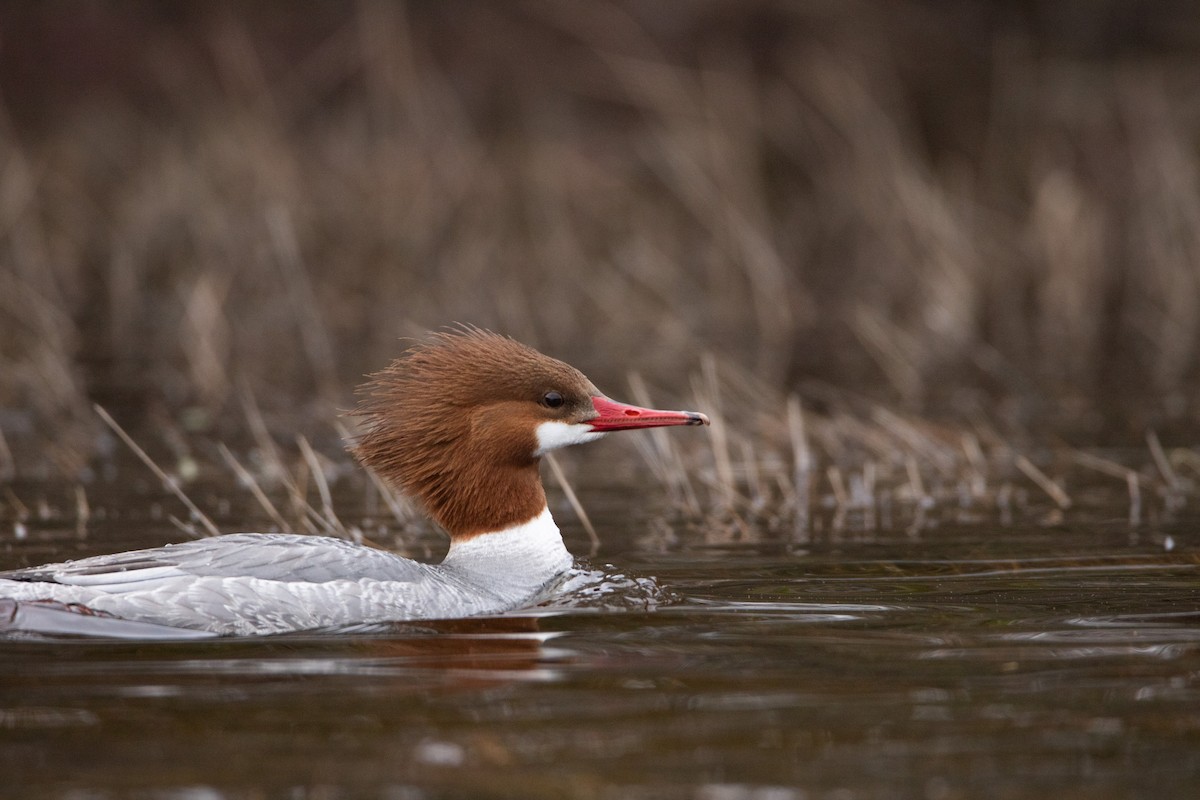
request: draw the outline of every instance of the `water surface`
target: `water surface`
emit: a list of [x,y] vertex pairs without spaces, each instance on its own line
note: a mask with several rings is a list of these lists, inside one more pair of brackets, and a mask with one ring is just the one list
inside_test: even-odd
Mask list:
[[[0,792],[12,797],[323,798],[701,798],[705,800],[784,800],[788,798],[1193,798],[1200,787],[1200,542],[1187,516],[1145,528],[1095,519],[1055,526],[982,524],[893,532],[824,532],[799,538],[744,526],[736,534],[632,513],[608,496],[585,497],[604,542],[589,562],[609,579],[541,608],[497,618],[258,639],[164,643],[28,640],[0,641]],[[167,523],[126,513],[126,519],[93,520],[82,530],[52,520],[0,538],[0,567],[178,539]],[[573,551],[587,552],[587,540],[567,510],[558,515]],[[412,551],[437,556],[437,539],[410,541]]]

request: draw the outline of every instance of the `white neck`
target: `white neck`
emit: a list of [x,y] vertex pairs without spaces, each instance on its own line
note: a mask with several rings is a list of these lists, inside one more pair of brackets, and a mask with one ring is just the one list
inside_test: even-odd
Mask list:
[[465,541],[453,542],[441,566],[460,574],[472,583],[515,601],[529,598],[571,567],[573,560],[548,509],[544,507],[540,514],[527,522],[498,531],[475,536]]

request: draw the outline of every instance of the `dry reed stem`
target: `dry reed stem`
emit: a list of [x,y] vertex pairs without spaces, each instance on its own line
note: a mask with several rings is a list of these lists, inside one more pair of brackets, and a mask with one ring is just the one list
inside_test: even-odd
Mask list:
[[1092,453],[1076,449],[1071,451],[1070,455],[1073,461],[1081,466],[1100,472],[1127,482],[1140,483],[1140,477],[1135,470]]
[[1129,471],[1126,477],[1130,501],[1129,514],[1129,524],[1135,528],[1141,523],[1142,505],[1142,498],[1140,486],[1137,476],[1133,471]]
[[[634,441],[653,471],[660,476],[660,480],[679,497],[685,509],[694,516],[701,514],[701,506],[680,450],[675,445],[673,439],[664,428],[652,428],[645,431],[649,436],[637,436]],[[645,382],[638,373],[630,373],[627,378],[634,401],[644,407],[655,407]]]
[[[359,467],[366,473],[371,484],[384,502],[395,521],[403,525],[411,522],[417,514],[411,502],[389,485],[373,470],[363,464],[359,463]],[[354,441],[354,436],[340,419],[334,422],[335,429],[342,441],[348,444]]]
[[201,524],[210,536],[216,536],[220,534],[219,530],[209,517],[202,512],[180,488],[177,481],[171,479],[100,405],[96,404],[92,407],[110,429],[114,431],[118,436],[159,479],[164,487],[178,498],[189,510],[193,518]]
[[985,497],[987,490],[987,461],[977,436],[970,432],[963,434],[961,440],[963,449],[970,467],[970,483],[972,494],[977,498]]
[[14,510],[16,518],[20,521],[27,520],[30,516],[30,510],[26,504],[17,496],[10,486],[4,486],[4,494],[7,500]]
[[711,353],[706,353],[701,358],[702,382],[693,388],[700,406],[707,408],[712,423],[710,427],[711,432],[712,452],[716,474],[716,485],[721,493],[723,507],[730,510],[734,507],[737,490],[729,450],[729,432],[724,423],[721,406],[716,359]]
[[243,383],[238,394],[245,418],[250,428],[252,437],[263,460],[267,477],[275,481],[285,481],[288,475],[288,471],[276,445],[269,432],[255,397],[249,386]]
[[1154,431],[1147,431],[1146,440],[1154,461],[1167,486],[1173,491],[1178,491],[1180,484],[1179,479],[1164,451],[1158,437]]
[[911,342],[905,343],[906,336],[876,310],[861,305],[856,311],[852,319],[853,330],[882,371],[906,403],[913,404],[919,402],[924,389],[919,367],[911,354],[914,348]]
[[309,443],[306,437],[301,435],[296,437],[297,444],[313,478],[321,501],[322,512],[321,517],[327,525],[327,529],[335,533],[342,538],[351,538],[350,533],[337,516],[333,508],[332,495],[318,456]]
[[810,521],[811,497],[810,489],[811,475],[815,462],[810,450],[805,429],[805,420],[800,400],[794,393],[787,398],[787,420],[793,467],[792,476],[793,505],[795,509],[794,534],[805,534],[808,530]]
[[413,515],[406,505],[393,489],[373,470],[364,466],[365,471],[372,485],[383,499],[394,519],[401,524],[406,524],[410,522]]
[[589,517],[553,453],[545,453],[545,458],[556,481],[559,485],[572,508],[588,535],[591,546],[591,555],[595,555],[601,545],[601,541]]
[[74,488],[75,520],[76,534],[82,538],[86,533],[86,527],[91,515],[91,511],[84,486],[77,484]]
[[926,491],[919,467],[915,458],[909,456],[905,462],[906,470],[913,501],[923,508],[929,496]]
[[261,507],[273,521],[281,532],[292,532],[291,527],[275,507],[252,474],[239,462],[223,442],[218,444],[218,449],[226,463],[235,473],[241,483],[249,489]]
[[887,409],[877,406],[874,410],[872,416],[874,420],[908,447],[913,453],[932,465],[944,476],[953,476],[958,460],[953,446],[936,440],[922,431],[919,427],[910,421]]
[[742,471],[744,475],[743,483],[748,487],[750,497],[751,509],[756,511],[762,509],[765,505],[767,497],[761,478],[759,463],[752,442],[748,439],[742,439],[737,442],[741,458]]
[[207,407],[218,407],[226,397],[230,381],[226,366],[229,361],[229,325],[224,313],[225,302],[232,280],[229,276],[206,273],[199,276],[184,299],[183,340],[186,344],[185,354],[189,362],[190,382],[197,388]]
[[844,511],[849,505],[849,497],[845,485],[841,470],[834,464],[827,468],[826,473],[828,479],[832,490],[836,505],[839,510]]
[[173,514],[168,514],[167,519],[171,524],[190,538],[202,538],[203,534],[199,533],[196,529],[195,525],[188,522],[183,521]]
[[1062,509],[1067,509],[1071,507],[1071,500],[1063,488],[1051,479],[1027,458],[1023,455],[1018,455],[1015,461],[1015,466],[1035,483]]
[[16,475],[16,466],[14,458],[2,428],[0,428],[0,482],[8,482],[13,480]]
[[[1191,449],[1177,448],[1171,451],[1170,458],[1172,464],[1178,468],[1183,468],[1185,467],[1191,471],[1195,477],[1200,478],[1200,454]],[[1195,486],[1194,480],[1192,485]]]
[[312,507],[308,500],[308,488],[310,467],[302,457],[298,463],[294,472],[287,472],[283,479],[285,488],[288,490],[291,512],[303,528],[305,533],[314,534],[321,533],[327,535],[334,535],[331,527],[318,511]]
[[323,512],[313,508],[307,498],[308,475],[315,463],[317,475],[313,478],[321,494],[324,477],[314,453],[308,448],[313,458],[305,454],[305,446],[298,443],[304,437],[296,437],[302,458],[301,463],[306,468],[295,474],[287,467],[277,446],[271,436],[252,392],[244,387],[239,394],[244,413],[259,452],[263,456],[266,473],[272,479],[281,483],[288,492],[292,512],[305,533],[312,534],[321,533],[345,538],[348,532],[333,511],[331,501],[324,500],[328,493],[328,486],[324,485]]
[[875,462],[869,460],[862,470],[862,490],[863,494],[860,500],[860,506],[866,510],[866,516],[863,523],[867,530],[874,530],[877,525],[877,497],[876,493],[877,479]]

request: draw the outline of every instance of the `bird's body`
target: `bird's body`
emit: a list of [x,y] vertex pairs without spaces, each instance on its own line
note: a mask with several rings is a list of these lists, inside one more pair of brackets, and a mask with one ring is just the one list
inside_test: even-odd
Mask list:
[[470,329],[438,335],[408,352],[369,382],[360,412],[366,418],[366,432],[355,450],[363,462],[418,500],[451,537],[451,547],[442,564],[427,564],[339,539],[288,534],[235,534],[0,573],[0,599],[8,599],[14,621],[21,609],[39,604],[161,629],[216,635],[266,634],[392,621],[497,613],[532,603],[554,588],[573,563],[547,507],[538,472],[540,456],[556,448],[597,438],[614,429],[708,423],[700,413],[645,410],[608,400],[579,371],[502,336]]
[[[400,620],[493,613],[528,604],[552,588],[573,562],[547,511],[528,524],[461,544],[440,564],[427,564],[339,539],[291,534],[233,534],[0,574],[0,596],[27,601],[50,600],[109,616],[167,627],[240,635],[274,633]],[[470,552],[485,548],[486,554]]]

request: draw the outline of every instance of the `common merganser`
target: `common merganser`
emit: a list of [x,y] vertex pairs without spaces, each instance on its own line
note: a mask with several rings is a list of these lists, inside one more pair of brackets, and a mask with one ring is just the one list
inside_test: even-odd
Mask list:
[[130,626],[129,632],[164,628],[210,635],[255,635],[427,618],[461,617],[505,611],[541,600],[574,564],[547,506],[539,472],[540,456],[561,447],[592,441],[612,431],[678,425],[708,425],[707,416],[695,412],[653,410],[607,399],[579,370],[508,338],[476,327],[433,334],[369,379],[360,392],[365,431],[353,449],[360,461],[416,500],[450,536],[450,549],[441,564],[421,563],[381,550],[333,538],[288,534],[235,534],[0,573],[0,596],[14,621],[18,611],[36,614],[51,607],[81,612]]

